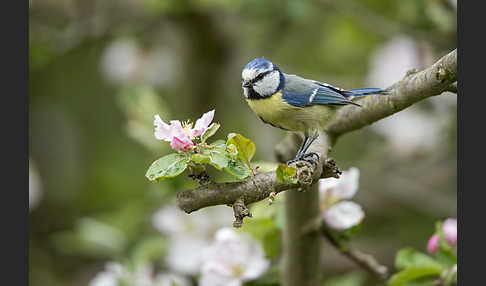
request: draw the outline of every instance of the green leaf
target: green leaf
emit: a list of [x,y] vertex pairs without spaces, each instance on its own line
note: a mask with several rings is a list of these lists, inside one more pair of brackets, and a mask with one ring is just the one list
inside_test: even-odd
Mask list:
[[395,267],[399,270],[406,269],[410,267],[427,268],[434,268],[442,270],[442,265],[431,257],[423,253],[417,251],[411,248],[404,248],[399,251],[396,256],[395,263]]
[[254,155],[256,148],[254,143],[249,139],[239,134],[231,133],[228,136],[228,141],[227,139],[226,145],[234,144],[236,147],[238,151],[238,157],[241,161],[245,162],[250,168],[250,162],[252,158]]
[[210,150],[210,164],[219,170],[220,170],[227,167],[230,161],[230,159],[225,149],[217,148],[215,148]]
[[210,137],[214,135],[218,129],[219,129],[220,125],[219,123],[212,123],[205,131],[201,136],[202,143],[203,142],[204,142]]
[[241,180],[247,177],[252,174],[252,170],[245,165],[240,161],[236,161],[230,161],[230,162],[226,168],[223,169],[233,176],[240,180]]
[[276,170],[276,175],[279,182],[283,183],[287,183],[296,184],[298,180],[295,176],[297,170],[284,164],[279,164]]
[[411,282],[418,279],[426,279],[426,277],[431,276],[435,277],[441,274],[440,268],[432,267],[419,267],[413,266],[395,274],[389,279],[388,284],[390,286],[400,286],[411,285],[410,281]]
[[226,142],[224,140],[220,139],[218,140],[217,140],[210,144],[210,146],[217,148],[224,148],[222,149],[226,148]]
[[171,178],[176,176],[182,173],[187,167],[188,161],[189,163],[189,158],[183,154],[173,153],[160,158],[158,160],[154,161],[147,171],[145,176],[151,181],[160,181],[167,178]]
[[209,155],[198,153],[194,154],[193,154],[191,158],[192,161],[198,164],[206,164],[211,162],[211,159]]

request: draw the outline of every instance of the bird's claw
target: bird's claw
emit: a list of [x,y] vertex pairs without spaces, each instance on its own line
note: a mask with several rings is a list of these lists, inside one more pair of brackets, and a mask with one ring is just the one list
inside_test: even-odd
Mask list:
[[319,161],[320,157],[319,154],[318,154],[314,152],[309,152],[311,153],[308,153],[296,156],[297,157],[293,159],[286,162],[287,165],[300,161],[304,161],[310,163],[316,167],[318,163],[313,159],[312,158],[308,159],[308,157],[312,157],[315,156],[317,157],[317,161]]
[[302,158],[313,157],[311,156],[316,156],[318,162],[320,158],[320,157],[318,153],[314,152],[310,152],[305,154],[304,155],[303,153]]
[[290,160],[286,162],[286,165],[289,166],[291,164],[296,162],[300,160],[300,159],[295,158],[295,159]]

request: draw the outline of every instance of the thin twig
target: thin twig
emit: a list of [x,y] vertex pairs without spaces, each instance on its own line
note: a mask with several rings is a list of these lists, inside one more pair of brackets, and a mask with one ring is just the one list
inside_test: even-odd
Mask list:
[[338,250],[344,255],[361,267],[370,273],[378,278],[383,281],[387,281],[389,277],[389,272],[387,267],[381,264],[371,255],[363,252],[357,249],[345,244],[337,239],[331,235],[327,228],[323,223],[323,227],[321,227],[321,231],[325,238]]

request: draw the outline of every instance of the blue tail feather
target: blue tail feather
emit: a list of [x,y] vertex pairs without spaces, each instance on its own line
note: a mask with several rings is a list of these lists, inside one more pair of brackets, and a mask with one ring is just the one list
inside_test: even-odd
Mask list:
[[389,93],[385,90],[378,88],[362,88],[358,89],[352,89],[349,91],[345,91],[343,94],[347,96],[354,96],[356,97],[365,96],[377,94],[385,94]]

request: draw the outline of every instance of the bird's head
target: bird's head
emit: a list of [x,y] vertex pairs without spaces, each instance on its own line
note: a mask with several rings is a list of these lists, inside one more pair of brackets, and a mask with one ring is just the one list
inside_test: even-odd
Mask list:
[[242,87],[244,91],[244,95],[246,98],[255,99],[270,97],[271,96],[283,87],[284,81],[284,77],[279,68],[269,61],[263,58],[256,58],[249,62],[242,70]]

